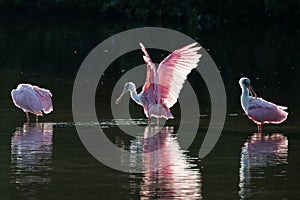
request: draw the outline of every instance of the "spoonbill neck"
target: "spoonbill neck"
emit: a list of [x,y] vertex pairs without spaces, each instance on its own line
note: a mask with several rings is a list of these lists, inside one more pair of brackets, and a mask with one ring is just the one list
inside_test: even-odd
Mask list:
[[129,88],[128,90],[130,93],[131,98],[136,102],[136,103],[141,105],[141,103],[140,99],[141,99],[139,94],[137,94],[135,86],[134,88]]
[[242,91],[242,96],[247,96],[249,99],[249,89],[244,85],[241,87]]
[[249,95],[249,91],[247,87],[243,85],[241,88],[242,88],[241,101],[241,105],[246,114],[248,114],[249,103],[250,97]]

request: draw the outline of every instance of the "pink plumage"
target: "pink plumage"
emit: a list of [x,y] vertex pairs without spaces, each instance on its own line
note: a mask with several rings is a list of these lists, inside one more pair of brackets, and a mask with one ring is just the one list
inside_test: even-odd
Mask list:
[[123,91],[120,96],[116,101],[116,103],[119,103],[123,95],[128,91],[130,91],[132,99],[137,103],[143,106],[145,115],[149,118],[149,124],[151,121],[151,117],[171,119],[174,118],[169,109],[176,103],[180,92],[187,77],[191,70],[197,67],[201,54],[198,53],[198,50],[202,47],[195,47],[197,43],[191,44],[177,50],[176,50],[164,59],[160,64],[157,70],[148,53],[145,47],[140,43],[141,48],[144,53],[143,58],[147,65],[147,72],[146,81],[140,94],[137,94],[135,85],[131,82],[125,83]]
[[176,103],[179,96],[180,90],[181,90],[186,79],[188,74],[190,73],[192,69],[197,67],[201,55],[197,51],[202,47],[193,47],[197,43],[193,43],[184,47],[180,49],[176,50],[162,61],[159,66],[157,72],[159,79],[161,98],[162,102],[169,108],[170,108]]
[[16,89],[12,89],[11,94],[12,98],[15,105],[16,106],[20,108],[26,113],[27,118],[28,122],[29,120],[28,112],[35,114],[37,116],[42,116],[44,112],[46,114],[47,114],[53,111],[52,98],[51,100],[52,95],[50,91],[39,87],[28,84],[19,84]]
[[36,87],[38,86],[33,86],[34,91],[35,91],[37,96],[39,99],[41,103],[43,108],[43,112],[46,114],[47,114],[53,111],[53,106],[51,96],[52,98],[52,93],[48,90],[42,88]]
[[[267,101],[261,98],[256,97],[256,95],[252,87],[248,78],[241,78],[239,82],[242,89],[241,102],[242,107],[249,118],[258,125],[258,129],[260,133],[261,131],[261,124],[267,123],[271,123],[278,124],[286,120],[288,114],[285,110],[288,108],[284,106],[280,106],[273,103]],[[254,95],[254,97],[249,95],[249,91],[251,95]]]
[[251,98],[249,103],[248,116],[250,118],[257,123],[273,123],[277,124],[283,122],[287,117],[288,113],[282,109],[283,107],[270,102],[268,102],[260,98]]

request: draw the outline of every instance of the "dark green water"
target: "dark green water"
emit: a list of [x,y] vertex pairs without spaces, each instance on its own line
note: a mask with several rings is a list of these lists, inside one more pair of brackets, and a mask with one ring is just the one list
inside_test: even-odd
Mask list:
[[[178,24],[136,24],[106,18],[78,17],[2,17],[0,19],[0,76],[1,84],[0,113],[2,122],[0,124],[0,199],[144,199],[298,199],[300,195],[299,188],[300,175],[299,170],[300,159],[299,112],[300,88],[299,73],[300,27],[271,24],[267,26],[243,27],[225,27],[218,29],[200,30]],[[145,157],[143,163],[145,168],[153,161],[169,166],[153,173],[123,173],[107,167],[90,155],[81,142],[77,134],[72,118],[71,101],[73,83],[78,69],[85,56],[98,44],[107,38],[121,31],[136,27],[149,25],[164,26],[184,33],[195,39],[210,53],[221,73],[226,89],[228,104],[226,123],[220,139],[210,154],[202,160],[196,158],[208,126],[210,102],[208,92],[200,75],[192,71],[188,79],[196,91],[199,98],[201,114],[200,125],[197,136],[188,151],[182,150],[177,140],[176,132],[180,116],[179,105],[175,105],[172,111],[178,120],[168,121],[169,128],[159,140],[166,144],[165,152],[155,158]],[[110,92],[120,75],[121,66],[132,67],[143,63],[140,52],[136,51],[122,57],[112,64],[96,96],[97,113],[108,138],[120,148],[130,151],[133,157],[148,145],[123,133],[111,118],[111,113],[107,111],[110,101]],[[289,107],[289,118],[283,124],[264,126],[264,136],[256,136],[256,126],[243,114],[239,101],[240,90],[237,82],[241,76],[247,76],[252,79],[255,90],[260,96]],[[20,82],[27,82],[48,88],[53,92],[54,112],[42,118],[40,124],[32,124],[28,127],[24,125],[25,119],[24,113],[13,105],[9,92]],[[135,119],[144,118],[141,108],[132,103],[131,112]],[[161,60],[167,54],[154,52],[154,59]],[[140,165],[141,161],[132,159],[133,165]],[[144,120],[137,120],[140,125],[146,128]],[[178,156],[177,162],[171,162],[173,156]],[[119,122],[124,125],[132,122],[127,120]],[[146,133],[142,131],[136,134],[142,137]],[[185,123],[199,123],[197,119]]]

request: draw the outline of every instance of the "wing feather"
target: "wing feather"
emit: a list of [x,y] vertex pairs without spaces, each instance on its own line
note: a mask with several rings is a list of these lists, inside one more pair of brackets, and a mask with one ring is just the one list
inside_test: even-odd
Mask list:
[[154,101],[152,102],[160,103],[160,93],[159,82],[159,78],[157,74],[155,65],[152,61],[146,49],[142,43],[140,43],[140,46],[145,55],[143,56],[144,60],[147,65],[147,72],[146,81],[143,87],[142,93],[147,94],[147,97],[152,99]]
[[42,110],[43,110],[45,114],[47,114],[53,111],[53,105],[51,97],[52,97],[52,93],[49,90],[37,87],[38,86],[33,86],[33,90],[37,93],[36,94],[38,97],[43,107]]
[[275,104],[271,102],[269,102],[261,98],[258,98],[250,97],[249,105],[249,109],[254,108],[261,108],[276,109],[285,110],[288,108],[284,106],[280,106]]
[[269,102],[261,98],[257,98],[251,97],[249,102],[248,117],[257,123],[280,123],[287,119],[288,113],[281,108],[286,108],[288,107],[279,106],[271,102]]
[[193,43],[180,49],[176,50],[165,58],[160,64],[157,70],[158,77],[160,85],[161,101],[169,108],[173,106],[177,101],[180,92],[186,79],[188,74],[190,73],[192,69],[197,67],[199,60],[202,55],[197,52],[202,47],[194,46],[198,43]]
[[29,86],[25,85],[23,87],[19,87],[16,89],[12,90],[11,94],[15,105],[20,108],[25,112],[30,112],[35,114],[39,114],[42,109],[42,105],[39,100],[35,94],[35,93]]
[[12,90],[11,94],[14,104],[25,112],[29,112],[33,113],[37,115],[42,115],[42,110],[43,110],[45,114],[49,113],[53,110],[52,103],[52,98],[51,100],[52,95],[50,91],[36,86],[33,86],[29,84],[19,84],[17,88],[17,89]]

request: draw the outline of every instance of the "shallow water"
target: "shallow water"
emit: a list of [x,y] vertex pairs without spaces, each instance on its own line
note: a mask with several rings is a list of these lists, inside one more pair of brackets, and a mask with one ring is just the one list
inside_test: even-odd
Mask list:
[[[125,134],[116,126],[106,122],[103,128],[111,141],[119,148],[130,152],[130,158],[121,155],[118,159],[120,163],[131,167],[133,173],[126,173],[114,170],[104,165],[89,154],[80,141],[77,134],[73,123],[51,123],[25,124],[20,127],[15,127],[15,131],[2,136],[1,176],[3,180],[2,185],[5,189],[1,193],[1,197],[10,199],[21,198],[30,199],[71,198],[80,199],[84,198],[93,199],[101,198],[124,199],[175,199],[179,198],[188,199],[273,199],[296,198],[299,194],[297,189],[298,174],[299,138],[295,132],[265,134],[261,136],[247,131],[236,132],[224,130],[221,137],[213,150],[208,156],[201,160],[196,157],[205,130],[199,130],[197,139],[189,150],[183,150],[178,142],[177,136],[172,126],[167,126],[158,133],[154,128],[144,127],[145,131],[140,133],[136,138]],[[141,152],[147,153],[160,148],[160,153],[149,154],[139,157]],[[134,173],[135,168],[143,167],[143,173]],[[97,126],[93,124],[81,124],[78,126]],[[4,141],[10,138],[7,146]]]
[[[67,18],[63,20],[55,18],[2,17],[0,25],[0,72],[1,84],[0,113],[2,121],[0,125],[0,189],[0,199],[172,199],[298,199],[300,195],[299,188],[300,141],[299,130],[299,89],[300,83],[298,79],[300,61],[298,56],[300,40],[299,28],[281,25],[271,25],[267,27],[224,28],[215,30],[195,30],[187,32],[182,25],[172,25],[173,29],[181,31],[198,40],[208,51],[220,70],[226,88],[228,104],[227,116],[223,132],[212,152],[201,160],[197,156],[205,136],[210,118],[210,101],[207,89],[199,74],[192,72],[188,79],[198,95],[201,114],[198,119],[182,122],[181,126],[199,123],[199,128],[192,144],[188,150],[182,148],[177,133],[180,120],[180,107],[177,103],[172,109],[175,119],[168,122],[165,128],[159,131],[152,128],[147,128],[142,109],[131,102],[130,111],[133,119],[113,119],[110,110],[110,93],[116,81],[123,74],[119,71],[142,63],[141,54],[137,51],[124,56],[112,64],[97,91],[96,100],[98,122],[73,123],[71,104],[72,88],[76,73],[82,61],[92,48],[108,37],[121,31],[138,26],[145,26],[150,24],[132,24],[115,21],[113,27],[102,19],[81,18],[77,19]],[[263,127],[263,135],[256,135],[256,127],[243,113],[239,104],[240,90],[237,81],[244,75],[251,76],[255,91],[265,98],[288,106],[290,115],[287,121],[280,125],[267,125]],[[41,123],[24,124],[26,115],[12,104],[9,91],[20,82],[30,82],[52,90],[55,110],[52,114],[40,118]],[[83,145],[76,131],[75,126],[90,128],[100,126],[110,141],[123,152],[129,152],[132,157],[121,155],[118,159],[119,163],[131,167],[132,173],[119,172],[104,165],[92,156]],[[140,130],[130,135],[123,132],[122,127],[131,127],[140,126]],[[150,152],[154,149],[160,149],[160,153],[141,156],[141,152]],[[159,61],[166,56],[165,52],[153,53]],[[140,173],[133,173],[137,167],[144,170]],[[184,134],[193,134],[188,128]],[[145,135],[152,135],[149,140],[145,139]]]

